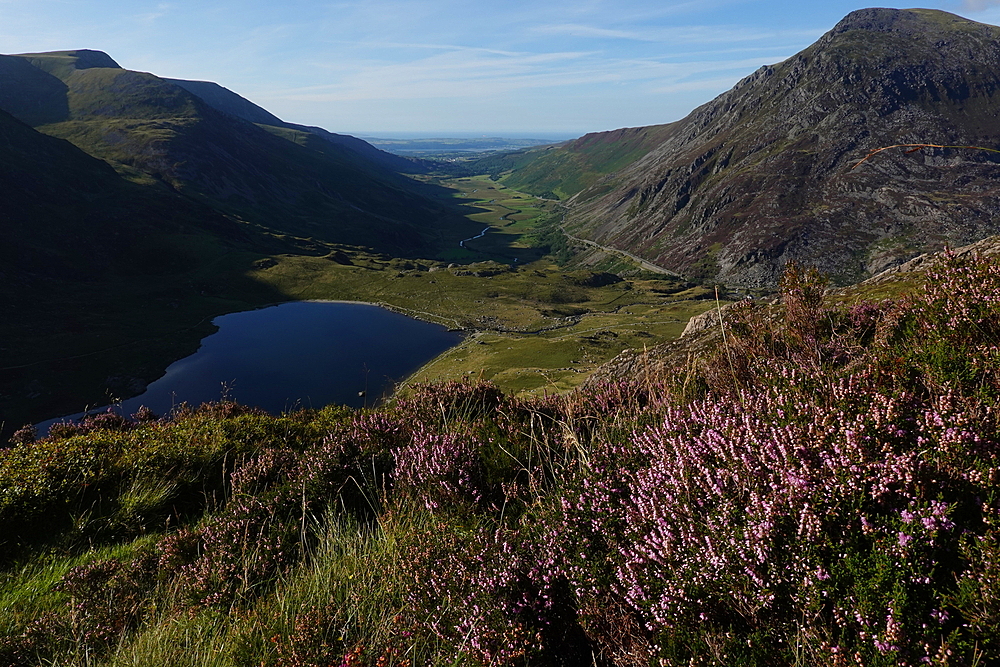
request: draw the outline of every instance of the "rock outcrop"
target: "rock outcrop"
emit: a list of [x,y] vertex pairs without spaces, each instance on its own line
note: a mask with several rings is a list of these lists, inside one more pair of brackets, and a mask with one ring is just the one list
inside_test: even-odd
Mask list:
[[683,120],[658,129],[660,144],[642,157],[572,197],[565,227],[572,234],[631,252],[683,275],[747,287],[774,287],[786,262],[793,260],[816,266],[842,284],[854,283],[925,252],[970,243],[1000,230],[1000,154],[968,148],[923,149],[911,155],[900,149],[886,150],[853,169],[871,150],[895,144],[1000,147],[1000,29],[934,10],[866,9],[852,12],[812,46],[780,64],[765,66]]

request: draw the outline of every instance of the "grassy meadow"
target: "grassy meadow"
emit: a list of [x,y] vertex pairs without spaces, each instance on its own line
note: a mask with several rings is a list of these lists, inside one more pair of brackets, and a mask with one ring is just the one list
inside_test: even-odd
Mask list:
[[[515,192],[485,177],[444,178],[420,176],[470,220],[468,235],[491,231],[460,246],[460,227],[425,259],[393,258],[358,247],[329,244],[317,239],[268,235],[247,223],[248,233],[260,234],[277,251],[267,256],[236,245],[225,249],[195,236],[177,238],[191,267],[163,276],[135,276],[111,283],[84,283],[52,289],[42,302],[12,306],[31,313],[29,320],[9,319],[0,324],[5,345],[0,386],[7,435],[26,421],[37,421],[124,399],[158,376],[169,363],[196,350],[200,339],[212,332],[213,316],[283,301],[307,299],[350,300],[377,303],[406,314],[470,332],[467,342],[417,373],[418,381],[474,375],[515,393],[564,391],[578,385],[592,369],[621,350],[677,336],[689,317],[715,305],[707,289],[672,280],[638,276],[614,283],[593,267],[582,269],[554,264],[542,239],[559,217],[558,203]],[[627,268],[619,258],[606,264],[620,271]]]

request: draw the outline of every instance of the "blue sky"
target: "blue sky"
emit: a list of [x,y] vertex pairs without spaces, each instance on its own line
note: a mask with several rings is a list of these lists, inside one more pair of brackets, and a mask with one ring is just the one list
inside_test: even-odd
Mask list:
[[[782,0],[503,0],[368,0],[323,2],[319,0],[175,0],[143,2],[116,0],[0,0],[0,54],[86,48],[106,51],[124,67],[168,77],[216,81],[289,121],[321,126],[333,131],[372,136],[418,133],[453,135],[473,133],[560,138],[601,130],[669,122],[680,118],[762,65],[777,62],[808,46],[850,11],[870,5],[844,0],[786,2]],[[986,23],[1000,24],[1000,0],[939,0],[925,4]],[[885,3],[880,6],[907,7],[912,3]]]

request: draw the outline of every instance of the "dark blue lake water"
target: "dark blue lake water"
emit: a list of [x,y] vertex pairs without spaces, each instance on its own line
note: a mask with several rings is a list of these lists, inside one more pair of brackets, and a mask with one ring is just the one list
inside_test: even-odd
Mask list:
[[[131,416],[143,404],[161,415],[183,401],[194,405],[226,397],[243,404],[259,407],[274,413],[299,407],[321,407],[331,403],[360,407],[374,404],[380,396],[431,359],[462,341],[462,334],[368,304],[341,302],[292,302],[256,310],[223,315],[212,321],[220,330],[204,339],[197,353],[171,364],[162,378],[150,384],[144,393],[121,403],[120,413]],[[61,418],[38,425],[41,431]]]

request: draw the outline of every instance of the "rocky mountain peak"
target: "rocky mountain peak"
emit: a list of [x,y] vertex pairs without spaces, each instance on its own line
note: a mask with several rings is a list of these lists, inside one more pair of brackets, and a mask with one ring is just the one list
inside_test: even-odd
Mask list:
[[904,10],[885,8],[867,8],[854,11],[845,16],[829,33],[835,35],[854,30],[861,30],[884,33],[901,33],[905,36],[921,30],[925,25],[918,14],[911,10]]
[[1000,28],[970,21],[943,11],[879,9],[853,11],[810,47],[783,62],[763,68],[670,127],[656,149],[572,199],[566,227],[572,234],[631,252],[686,276],[752,287],[773,287],[786,261],[812,263],[842,282],[853,282],[944,244],[963,245],[1000,230],[1000,167],[988,153],[955,149],[928,150],[915,155],[887,151],[855,171],[851,167],[874,148],[905,143],[1000,146]]

